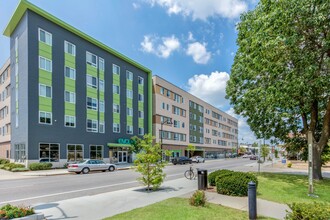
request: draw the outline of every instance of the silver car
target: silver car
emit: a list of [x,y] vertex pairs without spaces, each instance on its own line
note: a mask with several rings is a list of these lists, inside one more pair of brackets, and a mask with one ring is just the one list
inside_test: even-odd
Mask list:
[[104,171],[108,170],[111,172],[115,170],[116,169],[116,165],[108,163],[103,162],[105,161],[92,159],[88,159],[86,160],[82,160],[76,163],[69,164],[68,167],[68,172],[76,172],[74,173],[79,174],[81,173],[86,174],[90,172],[91,171]]
[[192,161],[193,162],[199,163],[200,162],[204,163],[205,162],[205,158],[204,158],[200,156],[195,156],[190,158]]

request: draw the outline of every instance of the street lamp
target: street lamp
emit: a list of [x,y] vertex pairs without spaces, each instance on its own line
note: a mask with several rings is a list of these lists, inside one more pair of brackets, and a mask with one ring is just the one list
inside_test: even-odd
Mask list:
[[160,135],[161,141],[161,150],[162,152],[163,137],[163,126],[164,124],[171,125],[173,124],[171,118],[166,118],[168,119],[162,122],[161,123]]

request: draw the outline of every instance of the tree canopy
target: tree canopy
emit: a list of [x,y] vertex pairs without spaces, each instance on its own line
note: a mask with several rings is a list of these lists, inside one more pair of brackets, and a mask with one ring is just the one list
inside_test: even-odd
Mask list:
[[241,15],[241,22],[237,25],[238,33],[238,48],[231,71],[231,75],[226,88],[227,96],[234,107],[236,113],[245,116],[250,127],[258,138],[269,138],[274,137],[287,142],[289,133],[306,137],[307,131],[311,131],[314,139],[314,179],[321,179],[321,153],[330,136],[330,77],[329,73],[330,65],[330,5],[328,1],[321,1],[301,0],[297,1],[285,0],[261,0],[255,9]]

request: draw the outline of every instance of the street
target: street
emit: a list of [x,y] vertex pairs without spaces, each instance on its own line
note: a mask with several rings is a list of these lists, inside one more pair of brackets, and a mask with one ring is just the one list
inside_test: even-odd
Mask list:
[[[85,196],[120,190],[138,186],[141,184],[135,180],[141,175],[133,170],[122,170],[124,171],[106,172],[97,172],[84,175],[79,175],[73,174],[53,176],[46,176],[26,179],[4,180],[0,182],[0,206],[9,203],[19,205],[29,205],[29,206],[41,203],[47,203]],[[210,172],[219,169],[238,169],[244,165],[253,163],[254,162],[247,159],[223,159],[219,160],[208,161],[205,163],[193,164],[193,168],[200,168],[208,170]],[[166,181],[182,178],[185,171],[188,170],[190,165],[186,164],[187,165],[170,165],[165,168],[166,175]]]

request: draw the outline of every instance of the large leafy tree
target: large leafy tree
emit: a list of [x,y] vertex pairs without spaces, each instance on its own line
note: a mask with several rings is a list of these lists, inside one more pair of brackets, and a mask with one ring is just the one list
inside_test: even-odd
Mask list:
[[241,16],[241,22],[237,25],[238,33],[238,49],[231,72],[231,77],[226,88],[227,96],[233,105],[236,112],[246,117],[249,125],[258,138],[269,138],[274,137],[286,142],[289,133],[293,133],[297,136],[306,137],[309,130],[313,135],[313,163],[313,179],[322,179],[321,168],[321,154],[330,136],[330,77],[329,73],[330,65],[330,5],[328,1],[301,0],[297,1],[287,0],[261,0],[255,9],[246,13]]

